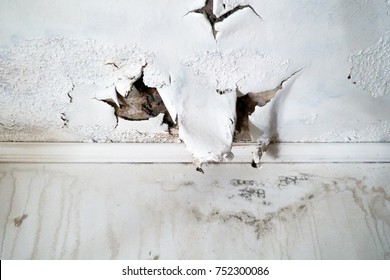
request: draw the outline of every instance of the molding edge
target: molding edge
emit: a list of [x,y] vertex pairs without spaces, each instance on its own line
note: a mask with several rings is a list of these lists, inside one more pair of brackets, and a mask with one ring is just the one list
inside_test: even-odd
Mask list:
[[[20,142],[16,143],[2,142],[0,146],[0,163],[192,163],[192,155],[186,151],[184,144],[157,143],[34,143]],[[390,163],[390,143],[282,143],[278,144],[271,144],[262,159],[262,163]],[[250,163],[257,146],[252,144],[234,144],[232,150],[235,156],[231,163]]]

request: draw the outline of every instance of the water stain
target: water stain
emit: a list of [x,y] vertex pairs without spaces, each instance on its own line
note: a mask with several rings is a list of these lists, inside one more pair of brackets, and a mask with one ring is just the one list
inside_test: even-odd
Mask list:
[[274,229],[276,224],[282,222],[287,222],[295,219],[306,212],[308,209],[307,205],[303,202],[299,202],[279,209],[278,211],[271,213],[267,213],[262,217],[253,214],[248,211],[243,211],[232,213],[227,212],[223,212],[219,210],[214,210],[207,214],[202,213],[199,209],[195,208],[190,209],[191,214],[198,223],[203,222],[209,223],[218,222],[227,224],[228,223],[238,223],[245,226],[251,227],[256,235],[257,239],[262,239],[260,238],[269,233]]

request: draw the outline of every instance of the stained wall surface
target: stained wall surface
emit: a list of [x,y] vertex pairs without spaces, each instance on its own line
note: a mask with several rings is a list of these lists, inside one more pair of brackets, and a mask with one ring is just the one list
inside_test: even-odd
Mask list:
[[[109,1],[95,0],[0,0],[0,142],[26,141],[51,142],[183,142],[198,162],[222,160],[229,155],[237,119],[237,97],[266,92],[281,88],[270,102],[263,107],[257,106],[249,118],[250,137],[253,143],[269,139],[281,142],[390,142],[390,5],[388,0],[338,0],[316,1],[290,0],[113,0]],[[359,164],[265,164],[262,169],[253,169],[247,164],[209,165],[205,175],[195,171],[193,165],[175,164],[59,164],[0,163],[0,259],[345,259],[390,259],[389,163]],[[177,122],[179,129],[170,129],[163,113],[142,121],[132,121],[117,117],[117,108],[120,100],[130,94],[138,96],[133,84],[140,80],[148,87],[157,89],[172,120]],[[210,13],[205,3],[211,4],[214,21],[209,22],[203,13]]]
[[242,164],[215,165],[208,168],[208,176],[195,172],[192,165],[151,164],[147,165],[100,164],[0,164],[0,221],[1,259],[390,259],[390,204],[388,180],[390,164],[274,164],[264,165],[263,169],[254,169]]

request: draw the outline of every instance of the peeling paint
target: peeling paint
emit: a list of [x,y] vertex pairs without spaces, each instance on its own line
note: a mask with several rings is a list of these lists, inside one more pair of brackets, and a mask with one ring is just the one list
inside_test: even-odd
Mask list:
[[[187,15],[190,13],[195,13],[204,15],[210,24],[213,37],[216,38],[218,32],[215,27],[215,24],[223,21],[230,16],[239,11],[243,9],[250,9],[256,16],[262,20],[261,16],[255,11],[251,5],[243,5],[237,4],[232,7],[227,11],[226,6],[219,1],[214,2],[214,0],[205,0],[204,6],[200,8],[189,12]],[[219,8],[222,4],[223,9]],[[217,16],[217,11],[219,12]]]
[[[227,160],[232,157],[230,150],[232,141],[282,141],[293,142],[313,139],[350,142],[389,141],[385,101],[389,95],[389,45],[387,8],[390,1],[344,1],[332,0],[318,4],[298,2],[228,0],[168,1],[151,6],[152,0],[139,1],[135,3],[108,3],[87,9],[93,1],[81,6],[71,3],[64,9],[55,9],[45,0],[37,0],[39,4],[31,1],[20,7],[11,1],[2,3],[0,22],[4,26],[0,42],[0,141],[156,142],[185,142],[200,170],[202,162]],[[257,104],[253,115],[246,108],[256,93],[263,93],[279,87],[280,82],[301,66],[305,66],[305,75],[284,87],[283,93],[261,108]],[[146,24],[138,18],[138,14],[145,18],[155,18]],[[368,97],[354,95],[355,91],[369,93]],[[369,96],[382,96],[379,101],[369,100]],[[23,24],[13,18],[14,14],[23,19]],[[345,113],[336,117],[328,111]],[[357,119],[359,123],[347,122],[349,118]],[[39,13],[27,12],[42,7]]]
[[[158,135],[156,129],[151,130],[149,136],[145,131],[137,132],[140,128],[137,124],[127,132],[121,131],[113,131],[117,124],[114,108],[98,100],[111,100],[119,105],[117,94],[124,99],[126,85],[132,85],[142,74],[142,69],[145,65],[147,60],[153,60],[152,55],[141,51],[135,46],[119,45],[105,45],[89,40],[85,41],[67,38],[44,38],[27,40],[9,49],[0,49],[0,112],[1,123],[0,130],[0,141],[48,141],[139,142],[158,142],[162,141],[177,142],[176,137],[163,134]],[[10,102],[16,106],[9,106]],[[157,116],[159,112],[151,117]]]
[[299,72],[302,70],[298,70],[282,81],[278,86],[273,89],[262,92],[250,92],[244,95],[237,89],[238,96],[236,108],[237,117],[235,133],[234,137],[236,141],[251,141],[250,125],[249,120],[249,116],[255,111],[256,107],[262,107],[269,103],[282,88],[284,83],[286,82]]
[[[200,165],[205,162],[223,161],[230,157],[230,151],[233,140],[234,124],[231,120],[235,120],[236,92],[229,92],[221,95],[216,92],[214,87],[200,77],[187,72],[186,79],[191,81],[184,84],[178,93],[181,95],[176,95],[177,112],[179,128],[179,135],[186,145],[187,149],[193,154],[196,164]],[[212,121],[209,120],[212,115]]]

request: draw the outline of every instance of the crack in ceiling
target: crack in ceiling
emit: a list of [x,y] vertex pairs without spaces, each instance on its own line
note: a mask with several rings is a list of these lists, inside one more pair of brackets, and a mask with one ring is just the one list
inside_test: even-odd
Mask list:
[[218,17],[214,14],[213,8],[214,4],[214,0],[206,0],[204,6],[198,9],[191,11],[186,14],[187,15],[190,13],[195,13],[202,14],[206,17],[209,22],[212,29],[212,33],[215,40],[218,32],[215,28],[215,24],[219,22],[221,22],[233,14],[240,10],[248,8],[252,10],[254,14],[262,20],[262,18],[254,9],[251,5],[237,5],[237,6]]

